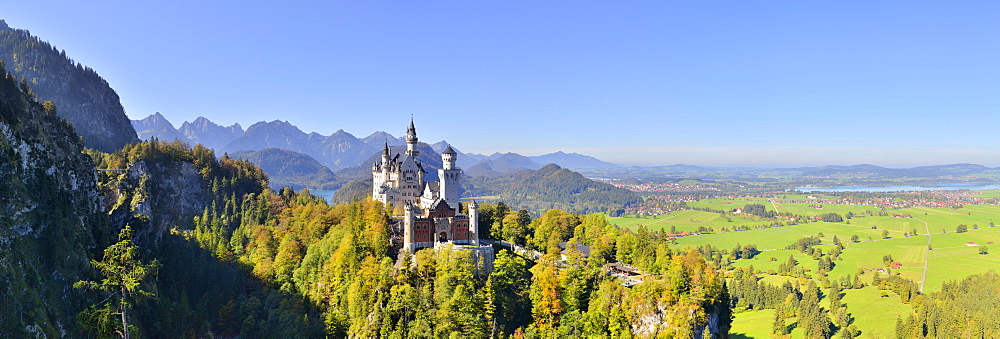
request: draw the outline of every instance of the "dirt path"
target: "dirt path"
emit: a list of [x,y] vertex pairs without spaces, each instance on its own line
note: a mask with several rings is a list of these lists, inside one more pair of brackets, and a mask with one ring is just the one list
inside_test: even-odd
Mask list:
[[927,235],[927,246],[925,249],[925,264],[923,268],[923,276],[920,283],[920,289],[921,295],[924,291],[924,289],[927,273],[929,266],[929,255],[931,243],[931,238],[932,236],[929,230],[929,224],[923,220],[916,218],[912,218],[924,223]]

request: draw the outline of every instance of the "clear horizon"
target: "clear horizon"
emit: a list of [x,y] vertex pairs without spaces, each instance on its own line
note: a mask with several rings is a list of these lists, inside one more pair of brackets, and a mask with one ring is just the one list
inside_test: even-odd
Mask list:
[[96,70],[118,93],[131,120],[160,111],[176,127],[201,115],[224,126],[285,119],[305,131],[328,135],[340,129],[361,137],[378,130],[399,136],[413,115],[423,140],[445,140],[467,153],[511,152],[534,155],[559,151],[581,153],[617,164],[767,167],[872,164],[888,168],[963,163],[1000,167],[1000,113],[1000,63],[1000,47],[995,42],[1000,23],[992,17],[1000,3],[972,2],[959,5],[933,2],[825,3],[774,2],[618,3],[594,2],[550,3],[337,3],[294,1],[277,5],[267,2],[173,2],[160,4],[111,1],[86,2],[52,1],[40,12],[38,3],[16,2],[6,5],[5,21],[13,28],[24,29],[65,51],[69,57]]

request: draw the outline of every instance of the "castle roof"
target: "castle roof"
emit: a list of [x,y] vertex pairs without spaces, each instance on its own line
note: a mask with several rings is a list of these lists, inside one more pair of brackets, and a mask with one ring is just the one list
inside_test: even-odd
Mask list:
[[448,154],[455,155],[457,154],[451,146],[450,145],[440,154]]

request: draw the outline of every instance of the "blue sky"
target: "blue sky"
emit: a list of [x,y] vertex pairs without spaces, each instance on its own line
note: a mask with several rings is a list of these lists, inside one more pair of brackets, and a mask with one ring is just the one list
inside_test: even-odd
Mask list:
[[16,1],[4,5],[2,18],[12,27],[27,29],[99,72],[116,89],[129,116],[137,119],[159,111],[176,125],[201,115],[222,124],[240,123],[245,127],[259,120],[287,120],[306,131],[330,134],[341,128],[361,138],[380,129],[400,136],[412,114],[423,141],[447,140],[464,152],[541,154],[558,150],[583,153],[621,164],[669,164],[783,166],[868,163],[893,167],[968,162],[1000,167],[1000,26],[998,2],[846,1],[688,1],[391,1],[282,1],[97,1]]

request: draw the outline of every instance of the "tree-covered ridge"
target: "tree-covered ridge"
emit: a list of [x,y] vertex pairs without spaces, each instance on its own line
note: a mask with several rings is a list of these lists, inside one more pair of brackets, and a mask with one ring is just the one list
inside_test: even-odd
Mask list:
[[968,277],[960,281],[946,282],[941,291],[919,296],[914,300],[916,313],[905,319],[897,319],[896,324],[897,337],[926,337],[930,338],[941,337],[988,338],[1000,336],[1000,315],[996,312],[1000,305],[1000,275],[993,271]]
[[340,182],[333,172],[308,155],[286,150],[274,148],[269,148],[258,151],[241,151],[228,154],[232,158],[248,160],[261,167],[264,172],[268,173],[271,185],[276,188],[289,187],[297,191],[304,188],[317,189],[335,189],[340,186]]
[[516,206],[530,210],[560,209],[577,213],[606,212],[609,208],[616,209],[633,204],[637,204],[643,200],[634,192],[588,179],[580,174],[550,163],[537,171],[524,171],[493,177],[469,177],[469,182],[473,188],[465,196],[497,196],[503,201],[512,206]]
[[71,122],[88,147],[108,152],[116,150],[128,143],[137,141],[136,135],[116,93],[107,82],[92,69],[70,59],[64,50],[60,50],[54,46],[31,35],[29,31],[10,28],[4,21],[0,19],[0,59],[5,60],[8,71],[31,86],[34,95],[41,101],[52,101],[59,107],[58,114]]
[[92,161],[82,153],[83,144],[69,123],[55,114],[56,106],[50,102],[41,104],[33,100],[30,87],[7,72],[0,62],[0,188],[0,301],[0,334],[12,337],[72,335],[77,333],[74,323],[75,314],[93,301],[69,287],[77,280],[90,277],[94,272],[88,261],[111,241],[114,233],[107,224],[107,220],[100,212]]
[[[100,169],[125,169],[102,173],[100,188],[107,204],[106,208],[116,226],[131,225],[136,232],[136,242],[143,249],[144,257],[158,260],[161,264],[159,279],[151,282],[158,298],[137,303],[135,313],[139,320],[135,324],[139,334],[155,334],[169,337],[202,336],[211,333],[229,336],[245,333],[269,337],[293,334],[306,337],[321,335],[322,327],[318,311],[300,298],[262,284],[250,271],[235,263],[229,247],[217,246],[219,236],[204,236],[204,234],[231,234],[241,220],[230,216],[242,214],[243,202],[270,191],[266,177],[258,167],[249,162],[225,157],[218,159],[211,150],[200,145],[190,148],[186,143],[153,141],[129,145],[114,153],[89,152]],[[206,213],[211,216],[226,215],[230,217],[212,219],[206,229],[201,216]]]

